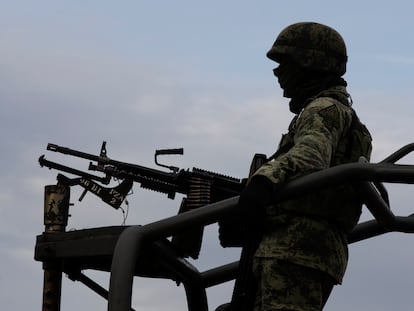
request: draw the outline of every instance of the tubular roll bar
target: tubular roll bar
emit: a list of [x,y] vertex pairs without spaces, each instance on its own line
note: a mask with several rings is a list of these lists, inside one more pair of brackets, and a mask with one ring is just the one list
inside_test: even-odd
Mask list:
[[[396,217],[391,211],[381,188],[381,182],[414,184],[414,165],[399,165],[394,163],[409,153],[414,150],[414,144],[410,144],[403,147],[382,161],[378,164],[362,163],[354,163],[341,165],[310,174],[290,182],[279,189],[273,201],[278,202],[323,188],[352,182],[362,195],[363,202],[376,219],[360,224],[359,223],[349,236],[349,244],[360,240],[392,231],[414,233],[414,217]],[[131,310],[132,286],[136,263],[142,254],[141,250],[145,244],[159,239],[168,237],[187,227],[194,226],[205,226],[216,222],[224,216],[236,212],[239,198],[237,196],[171,217],[142,226],[132,226],[124,230],[117,241],[113,256],[111,269],[108,306],[108,311],[127,311]],[[199,273],[191,269],[189,279],[191,286],[184,285],[186,290],[189,311],[208,311],[205,288],[235,278],[238,261],[205,272]]]

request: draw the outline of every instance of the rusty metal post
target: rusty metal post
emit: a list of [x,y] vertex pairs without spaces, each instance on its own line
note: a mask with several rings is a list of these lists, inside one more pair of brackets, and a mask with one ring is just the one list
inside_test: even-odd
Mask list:
[[[56,185],[51,185],[45,186],[44,207],[44,215],[45,235],[52,234],[65,231],[67,224],[69,213],[70,187],[59,183]],[[60,311],[61,301],[62,268],[62,263],[58,260],[43,261],[44,277],[43,296],[42,311]]]

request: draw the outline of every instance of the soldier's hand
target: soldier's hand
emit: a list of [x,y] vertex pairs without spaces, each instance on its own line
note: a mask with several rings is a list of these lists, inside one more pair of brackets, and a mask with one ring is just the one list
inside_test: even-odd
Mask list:
[[266,178],[266,177],[258,175],[253,177],[249,182],[244,190],[240,193],[239,204],[241,211],[242,216],[247,223],[256,223],[262,219],[264,212],[264,208],[268,205],[270,205],[274,187],[271,181]]

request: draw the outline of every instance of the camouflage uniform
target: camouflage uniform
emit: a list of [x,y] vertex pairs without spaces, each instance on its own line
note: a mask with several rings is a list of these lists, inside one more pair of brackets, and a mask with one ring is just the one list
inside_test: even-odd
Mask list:
[[285,261],[268,258],[255,258],[254,267],[256,274],[262,275],[256,296],[257,298],[254,303],[254,310],[275,310],[316,311],[322,310],[320,306],[325,303],[332,289],[332,280],[327,276],[317,270],[311,269]]
[[346,70],[347,56],[345,43],[339,33],[327,26],[310,21],[287,26],[277,37],[267,56],[279,64],[273,71],[286,97],[291,99],[288,106],[295,115],[272,160],[267,162],[256,171],[240,195],[239,204],[246,220],[258,218],[264,213],[263,228],[256,222],[251,222],[256,231],[264,231],[253,260],[253,269],[257,282],[255,311],[285,310],[306,311],[321,311],[333,286],[342,282],[348,259],[347,235],[357,223],[361,212],[361,205],[351,186],[346,184],[319,190],[269,207],[274,190],[280,185],[308,174],[341,164],[358,161],[360,155],[369,159],[371,150],[371,136],[352,108],[350,97],[346,90],[347,83],[342,77]]
[[[362,207],[350,187],[345,185],[331,189],[327,189],[267,208],[265,220],[265,232],[255,256],[254,265],[255,274],[259,281],[259,292],[260,300],[256,302],[256,310],[320,310],[329,295],[331,286],[336,283],[341,283],[346,268],[348,255],[346,234],[357,224]],[[310,173],[328,168],[336,165],[354,161],[350,148],[358,148],[364,152],[364,156],[369,158],[371,148],[369,136],[366,146],[352,146],[350,131],[353,118],[357,118],[350,106],[345,87],[334,87],[320,93],[309,102],[300,114],[293,119],[289,127],[289,132],[283,136],[279,148],[280,152],[276,158],[262,166],[255,174],[266,177],[275,184],[284,183]],[[283,304],[278,303],[283,295]]]

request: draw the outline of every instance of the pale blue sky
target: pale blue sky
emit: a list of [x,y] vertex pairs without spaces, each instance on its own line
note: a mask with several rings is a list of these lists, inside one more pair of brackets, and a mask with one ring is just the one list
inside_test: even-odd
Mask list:
[[[272,153],[280,136],[292,117],[271,70],[276,65],[264,57],[276,36],[285,26],[298,21],[318,21],[334,27],[342,34],[348,46],[349,64],[346,76],[356,109],[374,136],[373,161],[378,161],[403,145],[414,141],[413,109],[414,55],[412,1],[231,1],[39,1],[0,1],[0,99],[3,110],[0,119],[2,153],[0,181],[0,263],[3,267],[0,277],[0,300],[5,310],[41,309],[42,265],[32,259],[35,237],[43,231],[42,216],[43,185],[55,183],[55,173],[38,168],[37,158],[45,152],[46,143],[52,142],[93,153],[98,151],[102,140],[107,140],[109,156],[122,160],[151,166],[155,148],[185,147],[185,155],[175,160],[183,168],[195,166],[239,177],[246,176],[252,154],[256,152]],[[335,289],[326,310],[411,310],[413,235],[392,234],[350,246],[350,264],[344,285]],[[183,289],[171,284],[136,280],[135,307],[150,311],[183,309]],[[171,201],[159,195],[136,188],[129,199],[131,206],[127,224],[142,224],[173,214],[178,210],[179,200]],[[121,224],[123,216],[89,197],[74,206],[69,228],[81,228]],[[64,279],[62,310],[105,309],[105,302],[81,285]],[[203,269],[238,257],[233,251],[223,250],[217,246],[216,230],[208,230],[200,264]],[[407,186],[390,186],[394,213],[404,216],[413,213],[411,188]],[[230,298],[230,285],[209,291],[211,310]],[[161,301],[152,297],[160,291],[165,298]],[[98,275],[102,279],[105,286],[106,276]],[[74,189],[74,202],[78,190]]]

